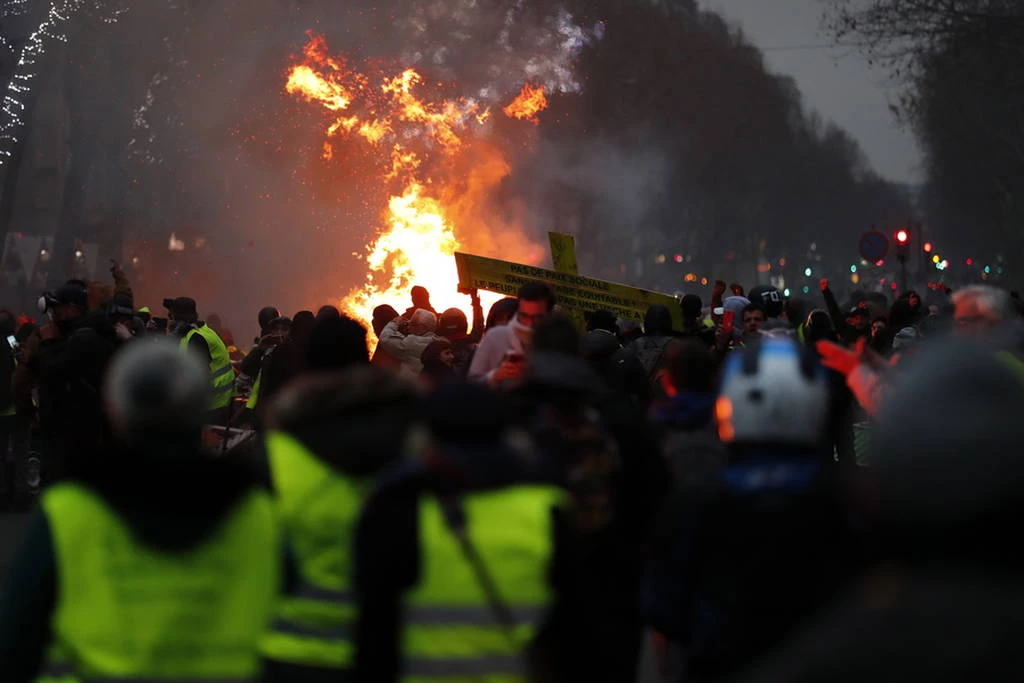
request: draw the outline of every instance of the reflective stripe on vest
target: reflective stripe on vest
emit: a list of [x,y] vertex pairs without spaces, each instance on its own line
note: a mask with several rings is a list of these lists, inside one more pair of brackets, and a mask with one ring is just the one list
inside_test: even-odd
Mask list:
[[230,405],[233,394],[234,382],[234,375],[231,364],[231,360],[226,347],[218,335],[209,326],[203,326],[191,329],[182,339],[180,345],[181,349],[186,350],[189,342],[193,336],[200,335],[208,344],[211,359],[209,366],[212,395],[211,409],[219,409]]
[[356,614],[355,602],[351,590],[353,563],[352,546],[356,524],[372,482],[348,478],[312,454],[295,438],[285,432],[271,432],[265,437],[276,497],[276,506],[287,541],[296,559],[301,580],[300,588],[292,595],[283,597],[270,631],[262,640],[262,651],[268,659],[317,668],[346,669],[353,665],[355,655],[352,635]]
[[419,506],[419,528],[421,548],[421,578],[416,588],[407,596],[403,635],[403,681],[442,681],[449,678],[510,682],[524,680],[525,673],[521,655],[532,640],[549,604],[547,576],[551,553],[551,511],[564,497],[562,490],[547,486],[518,486],[501,490],[470,494],[462,500],[469,538],[494,582],[500,598],[511,614],[513,626],[502,623],[456,537],[451,533],[438,500],[425,496]]
[[53,646],[45,676],[59,680],[73,671],[75,680],[231,681],[252,679],[259,671],[259,640],[269,621],[280,582],[280,542],[269,494],[256,490],[249,492],[225,515],[208,539],[193,548],[169,554],[138,542],[132,529],[96,494],[84,486],[68,483],[54,486],[43,494],[42,507],[50,526],[57,570],[57,603],[52,619]]

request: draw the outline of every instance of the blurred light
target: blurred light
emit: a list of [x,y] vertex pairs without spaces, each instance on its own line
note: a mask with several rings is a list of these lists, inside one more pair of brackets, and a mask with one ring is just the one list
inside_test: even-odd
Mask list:
[[45,257],[48,255],[48,250],[44,248],[40,250],[40,256]]
[[705,277],[706,278],[701,278],[700,283],[703,286],[707,286],[709,283],[709,279]]
[[133,265],[138,265],[140,261],[139,257],[135,256],[133,257],[132,257],[131,261]]
[[785,267],[788,261],[784,258],[780,258],[777,264],[781,267]]
[[762,273],[771,271],[772,267],[770,263],[762,263],[757,266],[757,271]]
[[941,259],[940,255],[936,254],[932,256],[932,262],[938,264],[941,260]]
[[885,264],[884,258],[879,260],[875,262],[875,267],[883,267]]
[[895,233],[896,241],[901,245],[905,245],[909,240],[909,234],[906,229],[901,229]]
[[816,251],[817,247],[816,243],[811,243],[810,248],[811,251]]
[[674,255],[673,260],[677,263],[682,263],[684,259],[682,255],[681,254],[678,254]]
[[850,268],[850,272],[852,273],[856,273],[857,271],[857,266],[855,265],[851,265]]
[[698,278],[697,278],[696,274],[692,273],[689,273],[684,276],[684,280],[687,282],[696,282]]
[[804,275],[808,277],[812,276],[812,270],[810,267],[806,267],[804,271]]
[[688,254],[685,259],[687,263],[688,263],[692,262],[693,258],[692,254]]
[[77,250],[73,253],[76,259],[80,259],[83,257],[83,253],[81,250]]
[[997,274],[1001,275],[1005,272],[1004,271],[1003,267],[999,266],[1001,267],[997,267]]
[[658,264],[664,264],[667,260],[665,255],[663,254],[659,254],[655,259]]
[[858,284],[860,280],[860,276],[858,274],[854,273],[850,276],[850,281],[854,284]]
[[924,252],[928,253],[932,252],[933,248],[933,244],[930,242],[925,242],[923,246],[923,248]]
[[896,282],[894,282],[890,284],[890,288],[894,291],[898,289],[898,286]]
[[809,286],[804,286],[802,289],[802,290],[804,294],[808,294],[810,291],[810,290]]
[[985,266],[984,269],[984,273],[986,274],[990,274],[991,272],[991,267],[989,266]]
[[783,293],[785,297],[790,297],[791,295],[791,290],[788,288],[786,288]]
[[943,269],[948,269],[950,264],[949,264],[948,260],[943,260],[942,263]]
[[965,261],[965,262],[967,266],[971,266],[975,263],[974,262],[972,258],[967,258]]

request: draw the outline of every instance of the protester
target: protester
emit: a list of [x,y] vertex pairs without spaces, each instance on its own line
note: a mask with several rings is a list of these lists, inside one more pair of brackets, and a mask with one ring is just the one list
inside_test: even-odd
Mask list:
[[477,346],[483,336],[485,327],[482,307],[478,291],[474,290],[470,292],[473,317],[473,327],[471,333],[468,328],[468,323],[465,313],[457,308],[450,308],[443,312],[439,318],[437,333],[451,342],[455,357],[453,365],[462,377],[466,377]]
[[480,342],[469,369],[468,378],[484,381],[491,386],[500,386],[507,382],[514,383],[522,378],[524,367],[532,349],[533,333],[536,326],[555,309],[555,295],[547,285],[539,282],[530,282],[520,287],[517,297],[517,308],[512,319],[507,325],[490,327]]
[[103,680],[253,680],[259,669],[258,642],[266,627],[281,578],[283,557],[268,495],[245,462],[204,457],[199,451],[200,431],[208,413],[210,389],[206,368],[193,356],[182,353],[169,342],[127,345],[112,365],[102,396],[118,445],[94,461],[75,463],[67,481],[46,490],[0,596],[0,668],[6,682],[19,683],[42,679]]
[[[355,615],[356,528],[363,506],[373,490],[376,475],[403,455],[404,443],[419,410],[414,388],[389,372],[368,365],[364,362],[332,372],[306,375],[284,390],[266,415],[270,427],[265,440],[275,494],[276,509],[296,562],[299,580],[277,607],[277,617],[261,647],[267,662],[265,681],[277,683],[312,683],[353,680]],[[341,320],[328,320],[317,325],[336,326]]]
[[426,387],[431,388],[458,381],[462,378],[460,373],[455,367],[456,356],[453,345],[448,339],[438,338],[428,344],[421,357],[422,369],[420,376],[421,381]]
[[[194,355],[200,362],[209,368],[209,379],[211,386],[211,421],[215,424],[225,424],[228,420],[235,381],[230,357],[222,340],[205,323],[199,319],[195,300],[187,297],[181,297],[173,299],[166,299],[162,302],[169,312],[169,334],[180,341],[180,346],[182,350]],[[267,321],[268,327],[272,321]]]
[[306,369],[310,372],[321,372],[338,370],[354,366],[366,365],[370,362],[367,344],[367,331],[362,325],[346,316],[335,317],[327,317],[316,322],[311,333],[306,351]]
[[401,317],[393,320],[385,326],[380,335],[379,347],[398,360],[401,364],[400,371],[403,376],[415,382],[423,368],[422,355],[427,346],[436,339],[437,318],[433,312],[423,309],[417,309],[408,319]]
[[590,313],[587,320],[588,331],[582,340],[582,356],[589,366],[604,382],[611,394],[628,399],[633,406],[645,411],[650,401],[651,389],[642,365],[635,355],[622,347],[616,335],[617,323],[615,315],[605,309]]
[[629,350],[639,361],[643,367],[645,375],[652,386],[656,386],[658,382],[658,374],[661,369],[664,352],[669,342],[674,338],[673,334],[671,313],[668,308],[662,305],[651,305],[646,312],[644,319],[644,336],[630,344]]
[[763,306],[757,302],[752,302],[743,309],[742,318],[742,331],[741,342],[745,345],[755,344],[762,339],[762,335],[761,330],[767,319],[766,312]]
[[421,286],[414,286],[411,290],[411,294],[412,306],[407,309],[402,317],[410,321],[417,310],[423,310],[431,313],[437,318],[437,312],[433,307],[430,301],[430,295],[427,289]]
[[485,327],[485,332],[495,327],[500,327],[508,324],[514,318],[518,305],[518,299],[513,297],[508,297],[495,302],[491,307],[487,315]]
[[714,329],[705,325],[701,319],[703,304],[699,296],[689,294],[683,297],[680,304],[683,318],[683,326],[681,334],[682,338],[695,338],[709,348],[714,345],[715,337]]
[[265,359],[260,375],[260,401],[268,405],[282,388],[299,375],[306,369],[305,358],[309,341],[316,323],[316,318],[312,312],[304,310],[296,313],[287,330],[285,340]]

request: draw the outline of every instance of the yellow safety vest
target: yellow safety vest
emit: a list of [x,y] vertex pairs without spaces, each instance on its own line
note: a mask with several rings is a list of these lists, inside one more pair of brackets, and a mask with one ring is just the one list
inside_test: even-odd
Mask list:
[[255,410],[258,405],[261,389],[262,372],[260,372],[257,377],[252,387],[249,398],[247,399],[246,408],[250,410]]
[[421,548],[421,579],[406,600],[405,623],[402,640],[403,682],[516,683],[527,680],[523,652],[532,640],[549,604],[548,570],[552,551],[552,509],[564,498],[564,492],[554,487],[530,485],[468,495],[460,501],[465,515],[468,536],[496,586],[499,596],[513,617],[514,626],[501,624],[477,575],[448,524],[440,503],[433,497],[424,497],[419,506],[419,528]]
[[231,403],[234,385],[234,375],[229,354],[223,342],[215,332],[204,324],[202,327],[193,328],[181,339],[180,348],[185,351],[192,337],[197,334],[205,339],[209,348],[211,359],[209,367],[213,396],[211,406],[214,410],[226,407]]
[[[247,494],[222,521],[212,537],[194,548],[178,553],[166,553],[138,542],[130,528],[100,496],[80,484],[58,484],[43,493],[42,507],[50,526],[57,570],[57,603],[52,619],[52,649],[42,680],[204,682],[219,683],[253,680],[259,674],[259,641],[271,616],[280,581],[280,541],[268,492],[255,490]],[[174,524],[173,513],[168,513],[167,524]]]
[[265,439],[276,496],[276,506],[286,539],[297,561],[301,584],[295,595],[283,597],[270,630],[262,642],[262,651],[268,659],[310,667],[348,670],[354,663],[353,631],[356,614],[352,583],[355,527],[373,480],[346,477],[311,453],[295,438],[284,432],[270,432]]

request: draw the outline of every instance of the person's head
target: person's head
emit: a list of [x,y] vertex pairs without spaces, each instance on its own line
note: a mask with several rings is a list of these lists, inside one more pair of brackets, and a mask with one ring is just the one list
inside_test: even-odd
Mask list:
[[663,360],[664,372],[660,374],[663,389],[668,396],[674,396],[681,392],[694,392],[708,394],[714,392],[715,372],[715,361],[706,346],[693,339],[678,339],[669,343],[665,350]]
[[198,443],[200,432],[207,419],[210,396],[210,388],[207,369],[191,354],[181,352],[175,343],[162,339],[157,339],[150,343],[127,344],[114,358],[108,372],[103,390],[104,404],[116,436],[126,445],[144,445],[153,441],[168,442],[192,441]]
[[775,287],[768,285],[760,285],[753,288],[748,295],[749,300],[753,303],[760,303],[763,308],[766,318],[777,318],[781,317],[784,311],[784,301],[783,294]]
[[437,333],[442,336],[450,340],[456,340],[465,338],[468,334],[468,320],[466,314],[458,308],[449,308],[442,313],[439,319]]
[[411,291],[411,299],[414,307],[424,309],[431,309],[430,295],[427,289],[421,286],[414,286]]
[[846,318],[846,322],[849,326],[859,330],[864,330],[870,325],[870,313],[866,307],[861,305],[856,305],[849,310]]
[[136,313],[136,317],[142,321],[144,325],[149,323],[152,318],[151,309],[147,306],[142,306]]
[[332,305],[327,304],[320,307],[316,315],[316,320],[331,319],[337,319],[341,317],[341,314],[338,308]]
[[195,300],[187,297],[179,297],[174,299],[165,299],[163,303],[168,312],[168,317],[170,321],[179,325],[190,325],[196,323],[198,320],[197,306]]
[[715,411],[720,439],[727,444],[754,447],[782,447],[814,451],[821,446],[827,430],[829,406],[829,390],[825,372],[811,352],[790,339],[770,338],[760,343],[729,354],[724,365],[720,391]]
[[693,294],[688,294],[683,296],[680,303],[684,324],[692,325],[698,322],[701,316],[703,305],[701,298]]
[[262,308],[258,313],[258,321],[261,336],[267,333],[267,328],[271,321],[281,316],[281,315],[277,308],[272,306]]
[[955,334],[962,337],[984,338],[995,328],[1014,317],[1012,301],[1006,291],[985,285],[972,285],[953,293]]
[[668,336],[672,334],[672,322],[671,311],[665,305],[652,305],[646,310],[644,318],[644,334],[647,336]]
[[630,319],[618,319],[617,324],[619,337],[623,344],[631,342],[639,338],[643,335],[643,330],[640,322]]
[[506,297],[494,303],[489,310],[485,324],[486,329],[507,325],[514,318],[518,305],[518,299],[511,297]]
[[267,335],[276,338],[280,341],[282,341],[287,337],[291,330],[292,322],[289,318],[282,316],[270,321],[267,327]]
[[806,343],[813,344],[821,340],[837,341],[838,338],[831,320],[827,312],[821,309],[815,309],[809,313],[804,328],[804,338]]
[[518,305],[515,316],[515,320],[521,328],[535,328],[545,318],[553,312],[556,301],[554,293],[549,286],[542,282],[532,281],[521,286],[517,293]]
[[[376,336],[379,337],[385,327],[399,316],[398,312],[391,306],[386,304],[375,307],[372,314],[372,327]],[[316,318],[320,319],[319,314]]]
[[564,315],[556,314],[544,318],[537,326],[534,333],[534,352],[550,352],[573,356],[579,356],[581,352],[581,339],[578,331],[571,319]]
[[747,336],[753,336],[759,334],[767,319],[766,313],[764,308],[760,303],[752,302],[745,307],[742,314],[743,333]]
[[81,318],[88,309],[88,289],[84,282],[77,280],[70,280],[51,294],[44,294],[40,301],[40,311],[49,313],[53,321],[59,325]]
[[345,316],[318,320],[313,328],[306,351],[306,364],[309,370],[334,370],[369,363],[369,355],[366,337],[366,329],[357,322]]
[[916,309],[920,308],[922,302],[920,297],[916,291],[910,290],[904,295],[908,303],[912,308]]
[[888,320],[883,316],[878,316],[871,321],[871,333],[872,337],[877,337],[879,334],[884,333],[888,325]]
[[[14,335],[16,331],[16,317],[12,312],[6,309],[0,309],[0,336],[5,338]],[[1,339],[0,343],[5,343]]]
[[293,319],[289,333],[290,339],[301,341],[303,343],[307,342],[317,321],[315,316],[311,311],[303,310],[296,313]]
[[437,318],[431,311],[423,309],[417,309],[413,314],[408,325],[408,333],[412,335],[425,336],[433,335],[437,328]]
[[444,338],[439,338],[428,344],[421,355],[421,360],[424,370],[429,373],[438,370],[446,368],[452,368],[455,358],[454,351],[451,342]]
[[602,309],[587,314],[586,319],[587,331],[601,330],[616,334],[617,330],[616,317],[612,312]]
[[134,320],[135,316],[131,298],[123,294],[117,294],[106,304],[106,309],[111,323],[116,326],[121,325],[124,329],[129,331],[134,328]]
[[784,304],[783,316],[790,325],[795,328],[806,320],[809,314],[810,307],[807,301],[799,299],[792,298],[786,300]]

